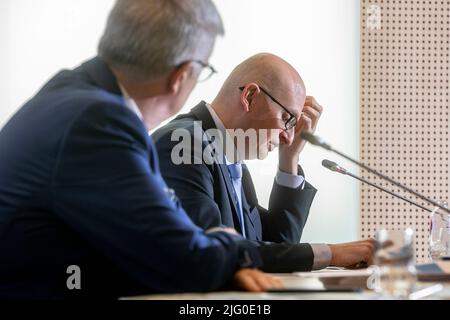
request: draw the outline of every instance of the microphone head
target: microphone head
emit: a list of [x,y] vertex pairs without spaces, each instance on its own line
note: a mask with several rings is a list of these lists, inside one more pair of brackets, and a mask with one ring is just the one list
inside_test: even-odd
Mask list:
[[326,159],[322,161],[322,166],[330,170],[335,171],[336,171],[337,163],[333,162],[329,160]]
[[332,161],[326,159],[322,161],[322,166],[334,172],[337,172],[342,174],[346,174],[348,172],[343,168],[341,167],[336,163]]
[[301,134],[302,139],[303,139],[312,144],[313,145],[318,146],[324,148],[328,150],[331,150],[331,146],[326,143],[319,137],[307,131],[302,131]]

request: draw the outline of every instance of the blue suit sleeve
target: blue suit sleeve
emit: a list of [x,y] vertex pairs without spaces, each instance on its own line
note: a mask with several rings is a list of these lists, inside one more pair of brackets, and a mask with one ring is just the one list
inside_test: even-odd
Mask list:
[[76,121],[70,125],[58,155],[58,165],[53,175],[52,188],[54,210],[60,218],[94,248],[122,270],[151,291],[166,292],[215,290],[229,282],[241,264],[241,256],[251,257],[247,266],[257,263],[259,256],[253,247],[241,238],[220,232],[206,235],[201,229],[194,225],[177,201],[169,197],[167,187],[159,172],[158,162],[153,144],[140,120],[122,105],[102,104],[92,106],[80,114]]

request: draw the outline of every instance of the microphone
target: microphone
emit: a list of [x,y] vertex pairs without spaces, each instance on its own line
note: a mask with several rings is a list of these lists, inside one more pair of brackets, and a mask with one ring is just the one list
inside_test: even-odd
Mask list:
[[382,187],[368,181],[349,172],[345,169],[341,167],[337,164],[336,163],[329,160],[323,160],[322,165],[326,168],[334,172],[337,172],[341,174],[349,176],[377,189],[387,193],[408,203],[420,208],[421,209],[427,211],[431,213],[433,211],[413,201],[399,195]]
[[355,160],[343,153],[335,149],[330,145],[320,138],[307,131],[302,131],[301,136],[304,140],[312,144],[333,152],[364,169],[371,173],[388,182],[398,187],[436,207],[450,214],[450,209],[445,207],[442,205],[417,192],[390,178],[369,167],[363,163],[359,162]]
[[337,164],[336,163],[329,160],[323,160],[322,163],[323,166],[328,169],[334,172],[337,172],[346,175],[348,174],[347,170],[341,167]]

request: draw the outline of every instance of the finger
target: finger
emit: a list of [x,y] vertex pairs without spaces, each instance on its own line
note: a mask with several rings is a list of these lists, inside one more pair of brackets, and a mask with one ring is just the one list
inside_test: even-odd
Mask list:
[[317,103],[314,97],[310,96],[307,96],[305,100],[305,105],[310,105],[317,104]]
[[313,133],[315,131],[318,125],[321,115],[318,111],[310,107],[304,109],[303,114],[307,116],[311,119],[313,120],[311,129],[312,129]]
[[294,137],[294,139],[300,137],[303,131],[312,132],[312,124],[310,119],[306,117],[302,116],[302,117],[297,126],[295,130]]
[[307,116],[306,114],[303,114],[301,118],[300,124],[301,122],[301,127],[302,131],[305,130],[310,131],[312,128],[312,119]]
[[272,277],[271,284],[271,288],[282,288],[284,287],[283,283],[280,279],[276,277]]
[[255,281],[254,276],[252,272],[245,272],[239,276],[238,286],[243,289],[247,291],[254,292],[261,292],[262,290],[258,283]]
[[269,276],[269,287],[266,289],[282,288],[283,286],[283,285],[282,281],[278,278],[273,276]]
[[315,109],[311,107],[308,107],[303,110],[303,114],[307,114],[310,115],[315,118],[320,118],[321,114]]
[[374,252],[376,249],[376,242],[374,241],[370,241],[368,242],[372,252]]
[[374,256],[374,251],[372,247],[370,245],[367,249],[367,253],[366,253],[364,261],[365,261],[366,265],[372,265]]
[[315,98],[312,96],[306,96],[305,103],[311,103],[315,101]]
[[323,107],[319,104],[317,102],[314,97],[308,96],[305,101],[305,107],[307,107],[308,106],[313,108],[320,113],[324,112],[323,111]]
[[321,114],[323,113],[323,108],[320,104],[316,103],[317,104],[313,104],[312,107]]
[[313,109],[309,109],[304,111],[304,115],[308,116],[309,118],[313,120],[313,127],[315,128],[317,125],[321,115],[320,114],[320,113]]
[[275,281],[272,276],[262,273],[258,274],[260,275],[256,275],[255,280],[259,286],[263,291],[267,291],[268,289],[273,287],[273,284],[271,283],[275,282]]

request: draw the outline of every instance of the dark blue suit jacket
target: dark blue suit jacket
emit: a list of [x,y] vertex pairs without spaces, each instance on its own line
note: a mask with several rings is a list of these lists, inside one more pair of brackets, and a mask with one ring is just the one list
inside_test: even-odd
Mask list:
[[[191,146],[200,145],[205,151],[211,142],[202,134],[211,129],[216,129],[215,124],[203,101],[188,114],[181,115],[167,125],[156,131],[153,136],[160,160],[163,177],[170,187],[174,189],[179,197],[185,210],[196,224],[206,229],[224,225],[242,232],[238,217],[236,204],[234,200],[232,183],[226,165],[223,160],[209,164],[205,162],[201,154],[191,153],[190,164],[176,165],[171,159],[172,154],[180,143],[177,138],[172,139],[173,132],[180,129],[186,131],[191,136]],[[264,271],[283,272],[311,270],[313,263],[313,254],[310,244],[299,244],[302,232],[308,216],[310,207],[317,190],[307,182],[304,189],[297,189],[287,188],[274,183],[269,203],[269,209],[264,208],[258,204],[255,189],[249,172],[245,165],[243,167],[242,196],[246,235],[248,239],[253,240],[260,244],[267,241],[272,243],[263,245]],[[200,126],[196,126],[194,122],[201,122]],[[303,173],[299,166],[299,174]],[[200,135],[194,133],[200,131]]]
[[[173,196],[160,175],[157,155],[153,143],[140,119],[126,107],[118,85],[111,71],[99,57],[72,71],[62,71],[49,81],[39,93],[21,108],[0,132],[0,298],[52,298],[96,296],[106,298],[155,292],[206,291],[220,288],[229,282],[238,268],[258,264],[259,253],[242,238],[220,232],[208,235],[193,223]],[[67,269],[71,264],[81,267],[82,290],[70,291],[66,288]]]

